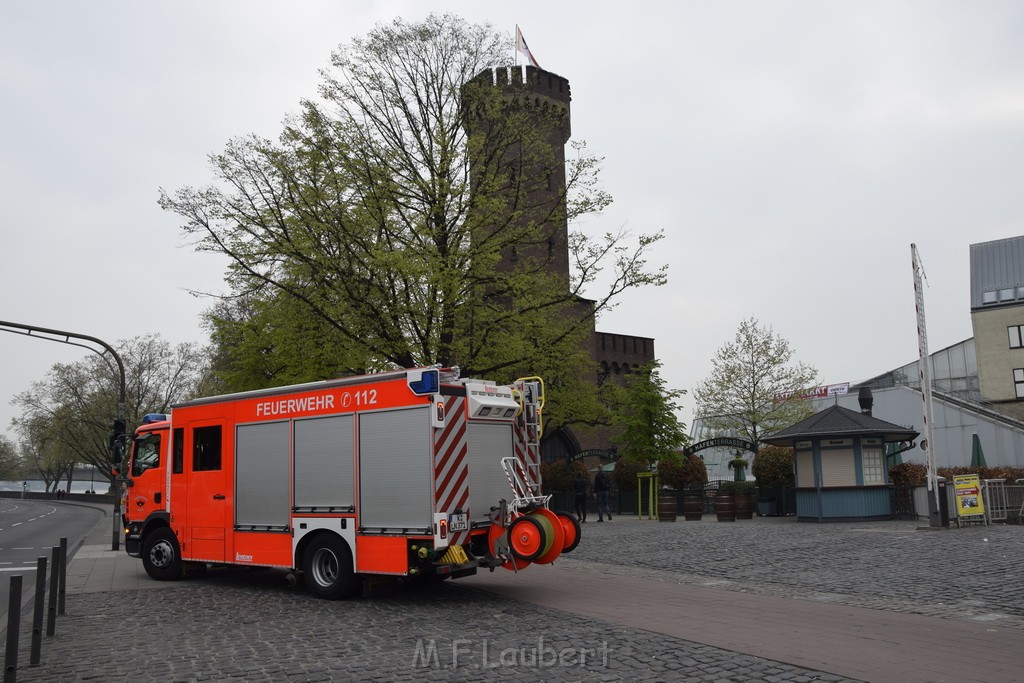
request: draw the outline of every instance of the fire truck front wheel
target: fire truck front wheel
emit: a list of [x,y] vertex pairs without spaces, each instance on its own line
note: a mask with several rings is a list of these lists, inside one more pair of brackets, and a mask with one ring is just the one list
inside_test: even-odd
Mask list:
[[162,581],[175,580],[181,577],[182,571],[182,564],[179,545],[175,534],[170,528],[161,527],[146,536],[143,542],[141,555],[146,572],[151,578]]
[[357,584],[354,572],[351,552],[348,546],[343,540],[331,533],[322,533],[311,540],[304,553],[303,569],[307,585],[313,594],[328,599],[338,599],[351,596]]

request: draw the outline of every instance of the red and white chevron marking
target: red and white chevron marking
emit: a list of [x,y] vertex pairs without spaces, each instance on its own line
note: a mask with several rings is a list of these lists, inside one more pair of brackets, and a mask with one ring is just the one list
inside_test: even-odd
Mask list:
[[[527,431],[532,428],[526,426],[521,415],[514,425],[514,443],[515,455],[521,464],[525,477],[528,486],[533,490],[540,483],[534,480],[533,474],[535,470],[528,465],[539,466],[539,450],[528,446],[528,436]],[[534,490],[522,492],[522,495],[532,495]]]
[[[469,513],[468,505],[469,497],[468,466],[467,417],[464,397],[447,397],[445,404],[446,422],[445,427],[434,429],[434,465],[435,511],[450,513],[461,508],[463,512]],[[469,542],[469,532],[457,532],[452,535],[452,545]]]

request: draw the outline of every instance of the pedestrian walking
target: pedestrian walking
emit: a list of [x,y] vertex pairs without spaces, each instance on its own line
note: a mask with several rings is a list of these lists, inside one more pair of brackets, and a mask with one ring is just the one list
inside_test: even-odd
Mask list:
[[573,482],[573,490],[575,494],[575,510],[578,518],[581,523],[586,523],[586,513],[589,483],[589,479],[585,473],[578,473]]
[[599,469],[595,477],[594,486],[594,495],[597,501],[598,518],[598,522],[603,522],[602,515],[607,515],[608,521],[611,521],[612,517],[610,513],[609,501],[609,497],[612,484],[610,476],[603,469]]

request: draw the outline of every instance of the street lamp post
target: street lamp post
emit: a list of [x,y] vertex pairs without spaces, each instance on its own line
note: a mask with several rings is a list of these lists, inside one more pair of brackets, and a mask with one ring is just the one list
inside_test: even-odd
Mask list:
[[[92,336],[12,322],[0,321],[0,331],[11,332],[40,339],[81,347],[96,353],[102,357],[108,352],[116,364],[119,377],[119,394],[114,433],[110,443],[111,457],[117,471],[113,480],[115,492],[113,513],[112,550],[116,551],[120,549],[121,535],[121,495],[119,483],[121,480],[120,471],[122,467],[121,439],[125,432],[126,406],[126,382],[123,362],[113,347],[102,340]],[[102,352],[83,342],[89,342],[104,348]],[[70,341],[74,339],[82,341]]]

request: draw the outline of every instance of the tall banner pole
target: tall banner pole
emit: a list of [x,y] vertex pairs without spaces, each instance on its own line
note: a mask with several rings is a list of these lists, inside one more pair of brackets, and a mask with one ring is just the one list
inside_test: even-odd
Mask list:
[[930,512],[930,526],[941,526],[941,519],[938,482],[934,456],[935,446],[933,435],[932,404],[932,388],[926,324],[922,277],[923,271],[916,245],[911,243],[919,349],[919,372],[923,401],[923,413],[927,461],[927,484],[928,490],[934,501],[934,513]]

